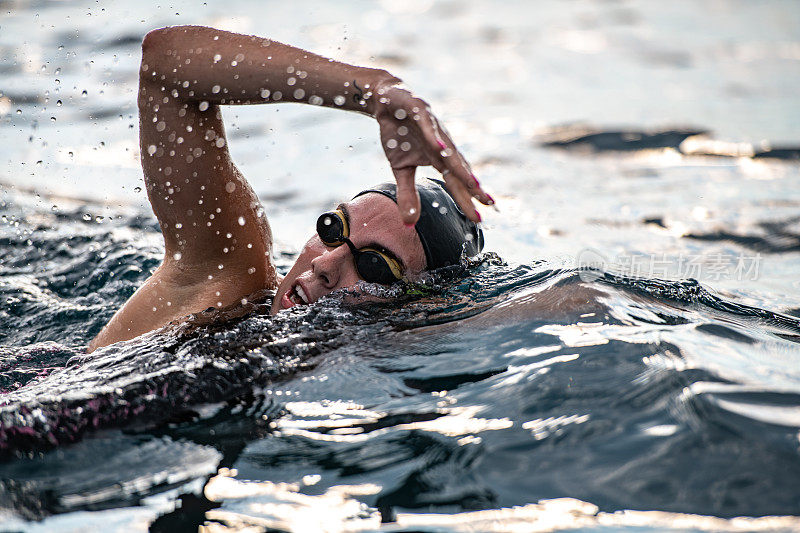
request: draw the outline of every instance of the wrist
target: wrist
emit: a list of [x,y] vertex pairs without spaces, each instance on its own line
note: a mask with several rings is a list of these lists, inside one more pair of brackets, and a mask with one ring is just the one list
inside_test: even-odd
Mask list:
[[365,102],[364,111],[374,118],[376,117],[382,104],[386,103],[384,94],[391,88],[403,84],[401,79],[384,70],[377,70],[373,81],[369,84],[369,88],[365,90]]

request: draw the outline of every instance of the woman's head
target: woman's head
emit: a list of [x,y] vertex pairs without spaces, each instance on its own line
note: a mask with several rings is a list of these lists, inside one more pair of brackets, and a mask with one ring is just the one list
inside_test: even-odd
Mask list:
[[425,270],[431,270],[458,263],[464,252],[469,256],[477,254],[483,248],[483,236],[480,228],[466,218],[440,183],[432,180],[420,180],[417,185],[421,203],[420,221],[413,227],[405,226],[396,205],[396,185],[382,184],[361,192],[350,201],[339,205],[338,212],[323,218],[320,223],[343,222],[345,239],[329,245],[334,239],[324,231],[315,235],[307,242],[290,271],[278,287],[272,309],[273,313],[289,307],[311,303],[335,290],[349,288],[370,275],[354,259],[353,251],[375,249],[391,263],[398,264],[403,276],[413,276]]

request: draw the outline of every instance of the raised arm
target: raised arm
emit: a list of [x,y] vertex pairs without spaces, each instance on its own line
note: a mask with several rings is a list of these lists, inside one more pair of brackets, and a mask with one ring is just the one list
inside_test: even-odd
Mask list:
[[448,187],[467,215],[478,221],[471,197],[488,204],[492,200],[480,190],[465,161],[423,101],[400,86],[400,80],[383,70],[347,65],[267,39],[196,26],[180,26],[154,30],[144,38],[138,97],[141,159],[148,195],[165,239],[165,260],[151,278],[138,290],[91,344],[90,349],[139,335],[185,315],[208,307],[227,305],[261,288],[275,288],[278,279],[271,260],[272,234],[260,202],[230,158],[219,105],[294,102],[345,109],[373,116],[379,123],[383,148],[398,182],[398,203],[405,221],[412,224],[419,217],[419,201],[413,184],[415,167],[430,164],[444,173]]

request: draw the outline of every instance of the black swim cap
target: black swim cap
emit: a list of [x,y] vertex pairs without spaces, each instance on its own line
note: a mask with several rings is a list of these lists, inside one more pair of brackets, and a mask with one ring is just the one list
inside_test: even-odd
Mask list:
[[[443,181],[424,178],[417,180],[416,187],[420,198],[421,208],[420,217],[415,227],[421,241],[426,256],[427,270],[431,270],[460,263],[463,252],[470,257],[479,253],[484,246],[483,232],[477,225],[466,217],[446,190]],[[397,203],[397,189],[395,183],[382,183],[357,194],[354,198],[370,193],[382,194]]]

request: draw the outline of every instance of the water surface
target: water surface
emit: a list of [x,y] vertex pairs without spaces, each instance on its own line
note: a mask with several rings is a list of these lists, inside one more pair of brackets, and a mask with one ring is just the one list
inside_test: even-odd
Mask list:
[[[271,5],[258,17],[247,2],[228,2],[226,7],[128,2],[108,6],[54,3],[8,4],[0,21],[0,158],[0,387],[4,405],[0,410],[0,515],[4,528],[35,531],[105,529],[173,531],[207,522],[220,528],[265,527],[295,531],[441,531],[573,528],[591,530],[791,530],[799,527],[800,374],[798,273],[800,246],[798,164],[790,160],[696,156],[683,144],[598,152],[542,146],[563,123],[581,121],[601,131],[706,130],[714,140],[751,146],[797,143],[800,14],[793,2],[625,3],[421,2]],[[198,317],[190,326],[159,332],[85,356],[84,346],[159,263],[164,248],[141,188],[134,100],[140,37],[152,27],[174,22],[204,23],[271,36],[349,61],[379,65],[396,72],[430,100],[501,207],[485,214],[488,255],[398,305],[355,304],[335,298],[271,318],[256,297],[246,313]],[[388,176],[370,120],[308,106],[224,109],[234,158],[254,184],[275,227],[281,268],[286,270],[321,210]]]

